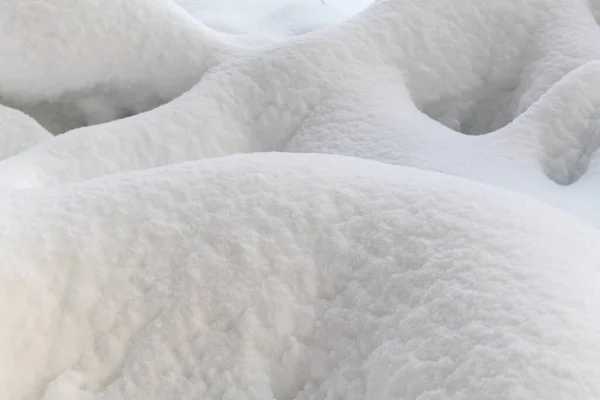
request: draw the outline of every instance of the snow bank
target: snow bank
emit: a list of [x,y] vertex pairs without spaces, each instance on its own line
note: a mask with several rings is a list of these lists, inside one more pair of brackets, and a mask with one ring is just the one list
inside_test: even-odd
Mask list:
[[133,173],[46,190],[23,191],[0,199],[0,303],[9,305],[0,316],[0,391],[7,399],[190,399],[245,398],[268,399],[350,398],[387,399],[597,399],[600,393],[598,292],[600,249],[597,232],[569,216],[524,196],[441,174],[342,157],[274,154],[234,156]]
[[5,1],[0,7],[0,52],[3,56],[0,66],[0,94],[7,105],[24,109],[36,117],[47,127],[57,133],[77,127],[104,122],[148,110],[171,99],[189,89],[220,54],[227,51],[228,46],[218,33],[198,23],[187,13],[169,0],[122,0],[96,1],[56,0],[45,2],[34,0]]
[[[126,0],[93,1],[59,0],[41,3],[37,0],[16,0],[0,5],[0,26],[5,27],[0,34],[0,54],[4,55],[0,69],[0,93],[6,105],[22,109],[32,115],[50,131],[58,133],[88,125],[94,125],[149,110],[167,102],[192,87],[209,68],[220,61],[226,54],[282,39],[287,35],[301,33],[341,21],[371,0],[354,0],[340,8],[340,0],[330,1],[325,5],[320,2],[288,2],[276,8],[273,1],[266,0],[252,4],[185,0]],[[227,35],[198,22],[175,3],[179,3],[204,21],[231,34]],[[307,19],[311,14],[320,18]]]
[[[21,181],[2,184],[6,190],[66,183],[123,171],[136,170],[203,158],[258,151],[332,152],[445,172],[530,193],[567,210],[582,210],[580,195],[559,186],[573,184],[585,173],[598,145],[598,101],[600,33],[587,0],[546,0],[502,2],[443,0],[412,1],[380,0],[352,19],[333,27],[253,49],[236,45],[231,37],[211,31],[171,2],[154,0],[123,7],[117,0],[102,5],[123,20],[139,8],[154,17],[150,22],[137,17],[129,30],[137,32],[150,25],[163,26],[161,39],[175,46],[144,45],[140,57],[130,54],[139,44],[132,39],[122,40],[97,69],[87,70],[88,61],[76,57],[81,42],[74,41],[62,51],[79,61],[68,69],[44,67],[44,52],[34,53],[41,59],[34,70],[16,68],[24,57],[14,49],[15,61],[4,64],[0,85],[9,85],[23,98],[46,98],[63,90],[74,91],[99,82],[112,81],[118,84],[143,80],[157,92],[166,93],[168,88],[179,88],[159,98],[166,100],[196,79],[201,79],[191,90],[152,111],[108,123],[75,129],[0,164],[0,181],[7,182],[21,175]],[[91,32],[93,48],[106,46],[112,36]],[[580,216],[599,225],[600,215],[585,213]],[[178,85],[167,78],[194,69],[196,74],[183,73]],[[35,85],[23,86],[23,79],[34,80]],[[99,120],[113,119],[100,112]],[[35,36],[41,46],[46,36]],[[52,15],[44,14],[43,20],[52,21]],[[480,138],[472,135],[493,132]],[[472,134],[467,138],[456,131]]]
[[[597,4],[583,0],[380,0],[352,18],[344,19],[369,1],[353,0],[351,8],[306,21],[307,11],[326,6],[342,10],[342,2],[286,3],[288,8],[263,0],[243,24],[244,5],[219,22],[209,0],[150,0],[56,1],[18,0],[0,4],[0,229],[0,398],[9,400],[294,399],[595,400],[600,398],[599,279],[600,174],[599,139],[600,35]],[[270,22],[263,31],[257,21]]]

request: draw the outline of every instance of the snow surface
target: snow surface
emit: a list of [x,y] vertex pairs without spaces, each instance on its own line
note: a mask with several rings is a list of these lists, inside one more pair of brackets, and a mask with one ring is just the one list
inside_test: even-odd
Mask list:
[[232,399],[598,400],[600,393],[600,158],[596,150],[600,145],[600,1],[576,0],[358,0],[257,0],[252,2],[201,0],[14,0],[0,3],[0,277],[0,398],[9,400]]
[[52,135],[29,116],[20,111],[0,105],[0,160],[7,158],[52,137]]
[[600,397],[599,294],[600,243],[596,231],[570,216],[522,195],[436,173],[337,156],[267,153],[261,156],[241,155],[172,166],[43,190],[17,192],[0,204],[2,272],[1,302],[10,304],[0,316],[0,359],[4,360],[0,390],[7,398],[80,399],[196,399],[200,398],[307,399],[343,398],[394,399],[591,399]]

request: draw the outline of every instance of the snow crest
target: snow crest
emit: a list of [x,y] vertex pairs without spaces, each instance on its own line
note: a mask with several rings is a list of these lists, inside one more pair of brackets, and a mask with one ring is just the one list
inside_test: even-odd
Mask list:
[[584,0],[389,0],[254,2],[195,0],[11,0],[0,4],[0,252],[0,398],[10,400],[288,399],[593,400],[600,398],[600,235],[600,108],[600,2]]

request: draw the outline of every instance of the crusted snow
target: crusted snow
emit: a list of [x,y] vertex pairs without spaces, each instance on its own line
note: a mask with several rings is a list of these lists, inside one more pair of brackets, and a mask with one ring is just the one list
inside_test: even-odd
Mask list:
[[0,3],[0,276],[0,398],[8,400],[116,400],[211,399],[596,400],[600,398],[600,156],[600,57],[599,0],[352,0],[223,1],[203,0],[13,0]]

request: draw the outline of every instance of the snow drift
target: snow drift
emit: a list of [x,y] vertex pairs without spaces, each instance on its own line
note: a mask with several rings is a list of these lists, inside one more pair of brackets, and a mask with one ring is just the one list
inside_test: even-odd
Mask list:
[[[566,190],[557,186],[576,183],[593,161],[599,139],[597,121],[600,33],[587,0],[546,0],[502,2],[445,0],[424,2],[381,0],[339,25],[271,43],[240,44],[239,35],[224,35],[205,27],[169,0],[103,1],[102,7],[62,0],[42,7],[31,0],[20,0],[3,9],[13,28],[0,37],[0,50],[11,55],[0,68],[0,93],[7,102],[23,104],[23,109],[50,108],[52,116],[68,124],[81,112],[83,125],[114,119],[121,109],[134,114],[168,101],[149,112],[103,124],[75,129],[0,164],[0,181],[5,190],[65,183],[103,175],[237,153],[279,150],[344,154],[445,172],[528,192],[569,211],[587,210],[580,216],[597,222],[600,216],[584,207],[576,185]],[[61,9],[72,9],[58,33],[52,35]],[[49,49],[58,46],[67,65],[48,55]],[[169,100],[200,80],[182,96]],[[110,21],[129,21],[114,28]],[[67,39],[71,36],[86,38],[85,42]],[[99,64],[94,48],[103,55]],[[151,36],[140,39],[152,27]]]
[[[57,0],[50,2],[17,0],[0,4],[0,290],[0,396],[9,400],[254,398],[259,399],[550,399],[593,400],[600,398],[599,278],[600,124],[600,32],[595,17],[599,5],[587,0],[378,0],[357,15],[346,18],[368,2],[358,0],[344,12],[342,6],[291,2],[276,11],[274,3],[242,22],[243,6],[219,21],[216,3],[189,0]],[[318,6],[330,11],[315,20],[307,15]]]
[[441,174],[334,156],[265,154],[226,157],[50,189],[18,192],[0,203],[1,304],[11,304],[1,313],[0,390],[6,398],[85,399],[309,398],[434,399],[592,399],[600,396],[598,267],[600,248],[596,231],[565,214],[526,197]]

